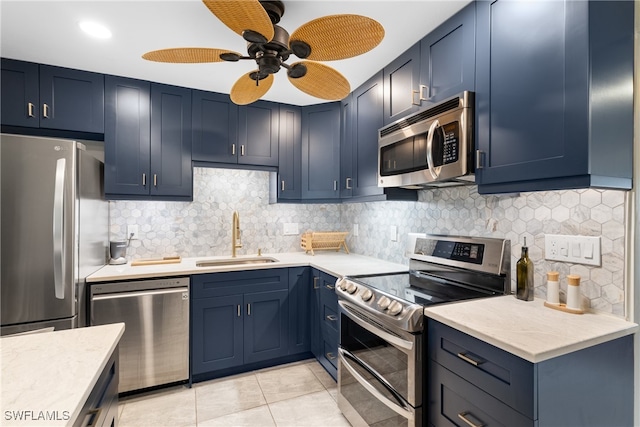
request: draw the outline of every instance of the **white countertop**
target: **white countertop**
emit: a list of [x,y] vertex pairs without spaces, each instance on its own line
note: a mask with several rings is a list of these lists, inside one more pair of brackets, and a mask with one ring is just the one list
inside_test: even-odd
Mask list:
[[[137,266],[131,266],[131,262],[121,265],[107,265],[88,277],[86,282],[98,282],[160,277],[178,276],[217,272],[280,268],[286,267],[309,266],[316,268],[337,277],[349,275],[376,274],[408,271],[408,266],[361,255],[338,252],[324,252],[316,251],[315,255],[307,254],[303,252],[266,254],[261,256],[276,258],[278,262],[258,264],[242,264],[230,266],[200,267],[195,266],[197,261],[206,260],[228,259],[230,256],[210,256],[183,258],[180,263]],[[257,257],[255,255],[238,256],[237,259]]]
[[539,299],[529,302],[519,300],[512,295],[433,306],[424,308],[425,315],[531,362],[535,363],[638,332],[638,325],[612,315],[591,313],[571,314],[545,307],[544,300]]
[[[115,324],[0,338],[1,366],[1,380],[0,403],[3,426],[61,426],[72,425],[80,412],[117,345],[125,329],[123,322]],[[15,418],[23,416],[22,422]]]

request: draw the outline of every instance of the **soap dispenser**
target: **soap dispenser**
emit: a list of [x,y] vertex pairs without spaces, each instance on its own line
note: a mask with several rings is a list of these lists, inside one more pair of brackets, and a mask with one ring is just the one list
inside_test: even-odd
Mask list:
[[516,262],[516,281],[517,279],[516,288],[516,298],[526,301],[533,301],[534,297],[534,285],[533,276],[534,266],[528,255],[528,248],[526,245],[526,238],[525,236],[520,259]]

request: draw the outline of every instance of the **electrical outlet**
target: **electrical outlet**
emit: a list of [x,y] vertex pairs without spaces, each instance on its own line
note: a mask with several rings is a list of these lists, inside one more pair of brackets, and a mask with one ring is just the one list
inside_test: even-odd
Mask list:
[[283,234],[286,235],[295,235],[299,234],[298,225],[298,223],[284,223],[283,226]]
[[127,225],[127,234],[126,238],[129,239],[133,240],[137,240],[140,238],[139,235],[139,228],[137,224],[130,224],[132,225]]
[[573,263],[599,266],[601,263],[601,252],[600,237],[586,236],[562,235],[557,235],[547,234],[545,237],[545,259]]

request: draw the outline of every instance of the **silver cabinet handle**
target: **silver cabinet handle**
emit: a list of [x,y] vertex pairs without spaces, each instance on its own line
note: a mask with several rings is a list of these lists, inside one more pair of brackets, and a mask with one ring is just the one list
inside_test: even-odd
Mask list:
[[352,182],[352,178],[346,178],[345,183],[345,189],[350,190],[352,189],[351,182]]
[[333,352],[330,352],[326,353],[326,355],[327,359],[331,360],[335,360],[336,358],[336,357]]
[[328,285],[325,285],[326,288],[333,291],[335,288],[335,286],[327,284]]
[[471,364],[476,367],[483,363],[482,361],[478,361],[470,357],[463,353],[457,353],[457,356],[461,359]]
[[156,187],[157,187],[157,174],[154,174],[153,177],[153,186]]
[[281,191],[285,191],[285,182],[283,179],[281,182]]
[[142,176],[142,185],[145,186],[146,186],[146,173],[143,173]]
[[482,156],[483,158],[484,152],[480,150],[476,150],[476,165],[475,163],[476,169],[482,169],[483,167]]
[[236,144],[234,144],[236,143],[232,144],[232,155],[236,155]]
[[241,317],[241,306],[239,303],[237,306],[237,317]]
[[[421,105],[420,100],[420,90],[411,90],[411,104],[416,106],[420,106]],[[417,102],[415,100],[415,95],[417,94],[419,95],[418,99],[419,98]]]
[[243,156],[245,155],[245,145],[242,145],[240,146],[241,150],[240,155]]
[[337,321],[337,316],[333,315],[327,315],[326,318],[326,320],[333,321]]
[[28,117],[35,117],[34,111],[34,107],[35,107],[33,103],[29,102],[28,105]]
[[44,104],[43,105],[43,117],[45,118],[49,118],[49,107],[46,103]]
[[427,100],[427,97],[425,97],[424,92],[424,90],[428,90],[428,86],[424,85],[420,85],[419,94],[420,101]]
[[251,314],[251,304],[247,304],[247,315],[250,316]]
[[479,424],[473,422],[466,417],[469,415],[473,415],[469,412],[462,412],[458,414],[458,417],[468,425],[471,427],[483,427],[486,425],[482,422]]
[[319,277],[314,277],[313,280],[313,289],[317,289],[319,288],[318,283]]
[[337,191],[338,184],[337,180],[334,180],[334,191]]
[[53,212],[53,246],[54,268],[54,275],[55,297],[58,299],[64,299],[66,260],[64,248],[64,206],[66,171],[66,158],[59,158],[56,163]]

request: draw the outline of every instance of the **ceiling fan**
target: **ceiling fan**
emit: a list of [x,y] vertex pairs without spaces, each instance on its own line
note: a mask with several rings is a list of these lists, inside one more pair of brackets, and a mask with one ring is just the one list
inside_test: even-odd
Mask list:
[[[312,96],[327,100],[340,100],[350,93],[350,85],[346,78],[335,69],[316,61],[329,61],[349,58],[368,52],[379,44],[384,36],[384,29],[378,22],[365,16],[350,14],[330,15],[312,20],[302,25],[290,35],[287,31],[278,24],[285,11],[283,2],[278,0],[202,0],[206,7],[227,26],[247,41],[247,55],[223,49],[186,47],[163,49],[148,52],[141,56],[146,60],[170,63],[202,63],[247,60],[254,60],[259,68],[240,77],[230,91],[231,101],[242,106],[256,101],[270,89],[274,79],[273,74],[285,67],[290,82],[300,90]],[[285,63],[292,54],[303,60],[290,64]]]

